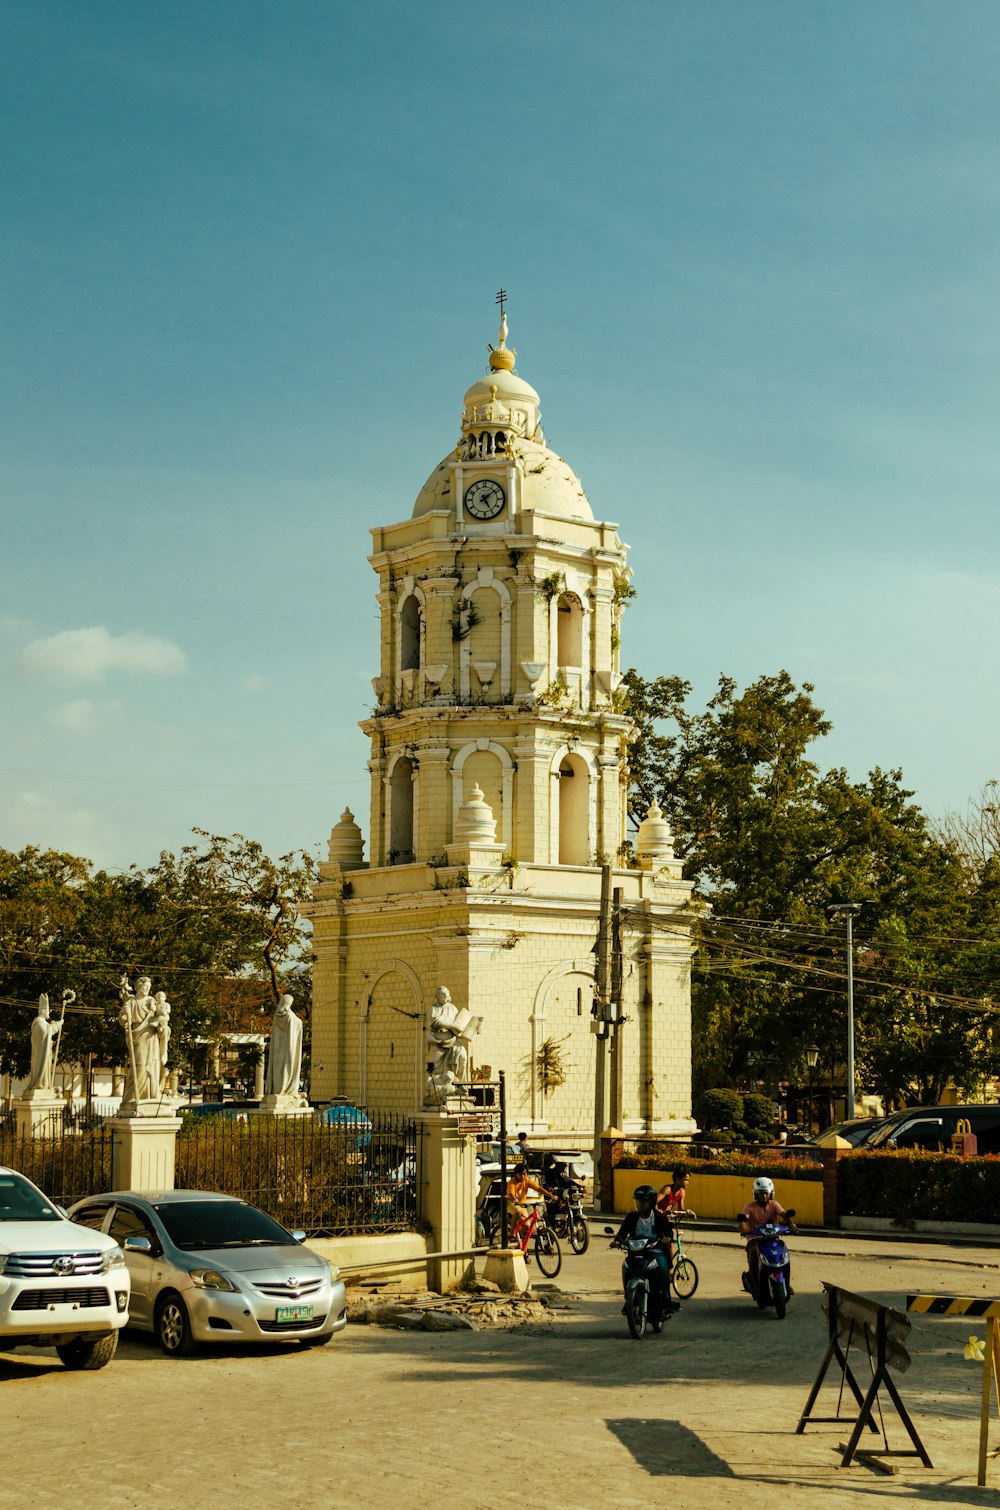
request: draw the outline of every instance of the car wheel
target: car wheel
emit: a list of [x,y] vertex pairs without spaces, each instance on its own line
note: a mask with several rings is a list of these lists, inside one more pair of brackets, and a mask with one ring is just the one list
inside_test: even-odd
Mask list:
[[76,1337],[71,1342],[56,1346],[56,1352],[65,1367],[72,1370],[94,1370],[102,1368],[110,1362],[116,1353],[118,1341],[118,1331],[95,1338]]
[[155,1317],[155,1330],[157,1338],[164,1353],[172,1357],[185,1356],[193,1350],[193,1345],[189,1320],[186,1308],[180,1296],[169,1292],[157,1302]]

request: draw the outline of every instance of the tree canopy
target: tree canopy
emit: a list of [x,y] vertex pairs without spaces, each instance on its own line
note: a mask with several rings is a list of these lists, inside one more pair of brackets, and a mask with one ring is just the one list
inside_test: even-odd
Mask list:
[[997,814],[985,796],[966,821],[934,826],[904,787],[901,770],[873,770],[864,781],[852,781],[844,769],[821,770],[815,745],[831,728],[808,683],[796,686],[786,671],[760,678],[742,691],[726,676],[703,711],[690,711],[691,686],[676,676],[646,680],[631,670],[624,675],[624,703],[637,728],[631,754],[630,817],[638,823],[655,797],[673,827],[677,852],[705,910],[699,925],[693,980],[695,1087],[804,1078],[805,1047],[815,1041],[825,1066],[843,1076],[846,1039],[846,959],[843,923],[827,914],[830,903],[863,902],[856,926],[855,1007],[858,1083],[892,1100],[935,1102],[950,1081],[965,1093],[1000,1072],[1000,1057],[994,1045],[1000,960],[1000,861],[990,827]]
[[196,841],[175,854],[164,852],[155,866],[116,874],[94,869],[86,859],[31,847],[15,852],[0,849],[0,1068],[20,1076],[28,1069],[30,1013],[42,991],[50,993],[54,1012],[64,989],[77,993],[67,1018],[59,1057],[65,1062],[93,1053],[101,1064],[121,1063],[124,1043],[117,1019],[120,977],[149,974],[155,989],[164,989],[171,1004],[172,1047],[180,1060],[197,1038],[214,1038],[221,1025],[223,996],[231,997],[233,980],[264,986],[274,1003],[284,989],[295,994],[297,1009],[309,1011],[312,951],[300,906],[308,892],[313,866],[310,857],[296,852],[272,861],[258,844],[239,835],[224,837],[195,830]]

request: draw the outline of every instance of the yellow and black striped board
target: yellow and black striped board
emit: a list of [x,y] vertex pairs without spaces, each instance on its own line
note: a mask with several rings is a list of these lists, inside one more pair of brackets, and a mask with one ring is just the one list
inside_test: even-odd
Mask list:
[[912,1313],[931,1315],[962,1316],[993,1318],[1000,1318],[1000,1300],[944,1295],[917,1295],[908,1295],[906,1310]]

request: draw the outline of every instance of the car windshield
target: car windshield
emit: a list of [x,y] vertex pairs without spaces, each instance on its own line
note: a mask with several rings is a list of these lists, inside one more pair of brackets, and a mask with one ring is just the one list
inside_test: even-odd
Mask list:
[[171,1241],[179,1248],[187,1251],[249,1246],[291,1245],[293,1240],[285,1229],[259,1210],[237,1201],[201,1201],[196,1200],[156,1204],[154,1208]]
[[0,1176],[0,1222],[57,1221],[61,1220],[60,1214],[30,1182],[15,1173],[5,1173]]

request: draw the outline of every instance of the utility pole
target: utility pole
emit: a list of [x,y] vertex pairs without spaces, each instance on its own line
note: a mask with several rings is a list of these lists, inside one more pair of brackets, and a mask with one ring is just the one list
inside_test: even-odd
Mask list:
[[622,947],[622,911],[623,889],[615,886],[613,893],[611,929],[610,997],[612,1016],[610,1032],[610,1125],[619,1130],[622,1124],[623,1067],[620,1038],[620,1029],[625,1020],[622,1011],[623,968]]
[[591,1027],[597,1037],[596,1052],[594,1137],[593,1163],[594,1167],[594,1204],[600,1208],[600,1169],[603,1133],[606,1126],[606,1055],[609,1026],[609,968],[611,921],[611,868],[609,863],[602,866],[600,908],[596,946],[595,998],[592,1010],[593,1019]]
[[853,917],[861,912],[863,903],[856,902],[830,905],[827,910],[831,917],[844,915],[846,920],[847,972],[847,1022],[846,1116],[849,1121],[855,1117],[855,1045],[854,1022],[853,944],[852,929]]

